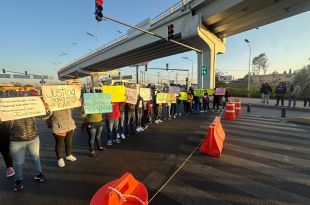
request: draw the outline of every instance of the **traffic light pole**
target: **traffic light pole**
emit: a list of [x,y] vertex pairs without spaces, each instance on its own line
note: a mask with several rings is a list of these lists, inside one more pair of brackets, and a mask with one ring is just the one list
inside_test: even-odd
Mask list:
[[168,39],[162,36],[158,35],[154,33],[138,27],[130,25],[126,23],[120,21],[116,19],[105,16],[103,16],[102,19],[106,19],[123,25],[140,31],[147,34],[157,37],[164,40],[168,42],[171,42],[178,45],[185,47],[189,49],[197,52],[202,53],[202,51],[201,50],[185,44],[171,39]]

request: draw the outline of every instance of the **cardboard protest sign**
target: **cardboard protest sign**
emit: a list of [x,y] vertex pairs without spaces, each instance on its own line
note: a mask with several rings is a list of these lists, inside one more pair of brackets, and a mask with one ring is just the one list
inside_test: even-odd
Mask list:
[[201,97],[204,96],[204,93],[207,92],[207,89],[202,89],[194,88],[194,95],[197,96]]
[[167,103],[176,103],[176,98],[177,94],[169,93],[168,94],[167,99]]
[[181,89],[180,87],[174,86],[169,86],[169,93],[179,94]]
[[207,92],[209,96],[213,95],[214,93],[214,89],[207,89]]
[[166,93],[157,93],[156,99],[156,103],[158,104],[167,103],[167,98],[168,94]]
[[126,88],[126,103],[133,104],[135,105],[137,103],[138,97],[139,94],[137,90],[128,88]]
[[108,113],[112,112],[112,97],[110,94],[98,93],[85,93],[83,94],[84,104],[84,110],[85,114],[104,113]]
[[4,98],[0,98],[0,120],[3,121],[7,121],[21,119],[31,117],[41,116],[46,114],[45,107],[40,97],[34,96],[30,97],[22,97]]
[[142,100],[147,101],[151,100],[151,89],[149,88],[140,88],[140,96],[144,99]]
[[44,102],[48,104],[50,111],[55,111],[73,108],[82,106],[81,105],[80,99],[81,93],[81,87],[78,85],[59,85],[55,86],[42,86],[42,93]]
[[225,88],[216,88],[215,95],[225,95]]
[[126,91],[125,86],[103,86],[102,88],[102,92],[108,94],[112,95],[112,102],[126,102]]
[[187,92],[180,92],[180,95],[179,100],[185,101],[186,99],[187,101]]

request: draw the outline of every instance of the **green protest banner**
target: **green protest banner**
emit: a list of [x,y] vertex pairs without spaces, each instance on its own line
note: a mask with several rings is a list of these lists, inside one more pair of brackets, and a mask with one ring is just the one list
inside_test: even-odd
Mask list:
[[81,105],[80,99],[81,93],[81,87],[78,85],[59,85],[55,86],[42,86],[42,93],[44,102],[48,104],[50,111],[55,111],[73,108],[82,106]]
[[180,95],[179,100],[185,101],[186,99],[187,101],[187,92],[180,92]]
[[110,94],[98,93],[85,93],[83,94],[84,104],[84,110],[85,114],[104,113],[108,113],[112,112],[112,97]]
[[207,89],[202,89],[194,88],[194,95],[197,96],[201,97],[204,96],[204,93],[207,92]]

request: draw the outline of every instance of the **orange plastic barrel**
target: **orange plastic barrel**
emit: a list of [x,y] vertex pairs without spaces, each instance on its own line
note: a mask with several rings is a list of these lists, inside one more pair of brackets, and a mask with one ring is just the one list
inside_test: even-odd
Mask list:
[[225,107],[225,119],[228,120],[235,120],[235,106],[234,101],[233,103],[230,99],[230,101],[228,101]]
[[96,192],[91,201],[90,205],[142,205],[140,204],[148,205],[148,195],[146,187],[139,181],[134,178],[131,174],[127,172],[120,178],[116,180],[110,182],[105,185]]
[[241,101],[237,98],[235,101],[235,115],[238,116],[241,114]]

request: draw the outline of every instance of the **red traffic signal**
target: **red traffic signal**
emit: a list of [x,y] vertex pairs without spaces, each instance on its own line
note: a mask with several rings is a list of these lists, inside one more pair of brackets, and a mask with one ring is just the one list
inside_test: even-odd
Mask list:
[[98,22],[101,21],[102,21],[103,16],[102,12],[103,8],[103,0],[95,0],[95,6],[96,8],[95,13],[95,17]]

